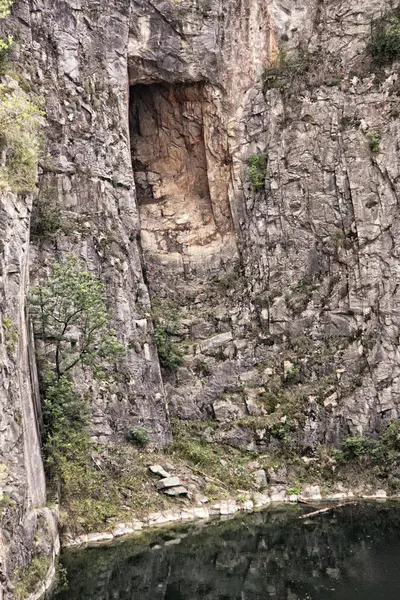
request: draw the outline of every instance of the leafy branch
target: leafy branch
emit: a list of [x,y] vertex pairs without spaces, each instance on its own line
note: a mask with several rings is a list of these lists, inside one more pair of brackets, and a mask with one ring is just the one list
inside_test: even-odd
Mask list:
[[90,367],[96,375],[103,375],[105,367],[122,356],[123,348],[117,339],[117,332],[109,327],[110,313],[107,308],[103,283],[79,263],[75,257],[69,256],[63,263],[52,263],[49,278],[33,289],[30,301],[30,308],[33,319],[35,336],[44,342],[46,349],[46,361],[58,380],[70,373],[78,365]]

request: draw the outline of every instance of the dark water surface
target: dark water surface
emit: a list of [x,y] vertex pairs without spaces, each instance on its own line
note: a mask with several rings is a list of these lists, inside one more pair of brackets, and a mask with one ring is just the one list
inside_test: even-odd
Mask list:
[[344,507],[306,520],[297,519],[303,511],[299,508],[276,509],[216,522],[156,533],[139,542],[130,540],[111,546],[63,554],[62,562],[68,573],[68,588],[53,596],[52,600],[322,600],[400,600],[400,503],[375,503]]

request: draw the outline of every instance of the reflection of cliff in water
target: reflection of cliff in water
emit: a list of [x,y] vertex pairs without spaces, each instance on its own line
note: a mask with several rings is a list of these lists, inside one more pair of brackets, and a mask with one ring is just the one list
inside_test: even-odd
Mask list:
[[58,600],[270,600],[366,600],[398,600],[400,586],[400,504],[373,505],[351,506],[307,520],[297,520],[298,509],[273,510],[175,532],[161,532],[152,539],[150,547],[134,541],[125,542],[113,547],[93,549],[64,556],[63,561],[68,570],[70,589],[57,595]]

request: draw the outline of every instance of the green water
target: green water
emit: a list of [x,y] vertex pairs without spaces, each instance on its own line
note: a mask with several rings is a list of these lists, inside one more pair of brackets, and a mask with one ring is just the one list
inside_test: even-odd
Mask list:
[[400,600],[400,504],[388,503],[350,506],[303,520],[297,517],[305,511],[296,507],[277,510],[269,510],[228,520],[160,532],[140,542],[128,540],[113,546],[63,554],[62,562],[68,573],[68,588],[54,595],[51,600],[330,600]]

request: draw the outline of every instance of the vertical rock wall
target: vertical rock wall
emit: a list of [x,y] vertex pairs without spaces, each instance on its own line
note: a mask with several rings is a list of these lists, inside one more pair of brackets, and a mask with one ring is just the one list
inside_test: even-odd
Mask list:
[[[380,70],[372,63],[369,45],[373,21],[393,8],[392,2],[313,2],[259,2],[251,0],[239,3],[179,2],[136,3],[132,11],[128,53],[130,83],[167,82],[169,86],[203,82],[203,129],[210,196],[215,214],[229,206],[235,232],[224,245],[219,264],[215,262],[212,242],[202,248],[202,278],[173,264],[163,264],[160,275],[150,265],[158,250],[148,248],[147,272],[151,292],[171,300],[181,311],[177,340],[185,352],[184,364],[176,376],[165,375],[172,412],[184,418],[218,418],[222,438],[239,444],[236,433],[251,447],[254,442],[253,432],[242,424],[248,417],[268,417],[267,424],[285,417],[305,448],[314,448],[319,441],[337,444],[348,434],[379,433],[383,424],[398,416],[397,388],[396,253],[393,234],[397,219],[397,67]],[[268,157],[265,187],[255,192],[249,177],[249,157],[262,154]],[[275,413],[266,400],[271,390],[284,398],[287,407]],[[264,447],[276,442],[261,425],[256,445]],[[371,135],[381,139],[380,152],[371,151]],[[184,215],[177,210],[173,217],[176,227]],[[169,278],[176,281],[177,294],[165,282]],[[286,376],[291,368],[294,382],[292,389]]]
[[45,535],[50,535],[50,544],[48,551],[52,558],[57,549],[57,537],[54,526],[54,520],[49,510],[43,508],[46,501],[45,480],[40,448],[39,429],[35,406],[35,365],[29,362],[28,346],[31,342],[26,317],[26,299],[28,290],[29,252],[29,227],[32,196],[23,197],[9,193],[0,195],[0,397],[0,598],[10,598],[9,580],[17,567],[23,567],[30,562],[36,543]]
[[39,180],[39,202],[45,211],[47,203],[55,203],[62,210],[62,229],[56,238],[32,240],[32,276],[37,279],[50,261],[74,254],[86,262],[88,268],[104,281],[109,304],[113,314],[113,324],[126,351],[126,356],[119,368],[118,383],[104,387],[83,377],[79,384],[90,395],[93,413],[93,436],[101,442],[123,438],[130,428],[139,425],[148,428],[153,444],[164,444],[169,438],[163,387],[153,338],[148,292],[143,282],[142,269],[137,242],[139,227],[129,149],[128,120],[127,53],[130,9],[130,2],[62,2],[55,5],[38,1],[30,12],[30,34],[32,38],[32,81],[45,93],[47,118],[46,147],[49,158],[43,165]]

